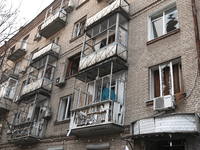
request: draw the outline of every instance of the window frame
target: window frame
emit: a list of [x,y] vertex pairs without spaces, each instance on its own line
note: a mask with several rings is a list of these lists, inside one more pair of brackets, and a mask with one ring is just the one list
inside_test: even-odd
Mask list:
[[21,49],[26,49],[28,41],[29,35],[27,35],[27,36],[23,38],[21,45]]
[[[70,120],[70,111],[72,100],[72,95],[67,95],[69,96],[62,97],[60,100],[58,112],[57,121],[58,122],[69,120]],[[69,111],[69,115],[68,113]]]
[[[68,59],[68,63],[66,73],[66,77],[70,77],[78,73],[79,65],[81,57],[81,53],[79,53],[69,58]],[[77,61],[79,59],[77,67],[75,73],[73,73],[71,72],[72,68],[73,62]]]
[[[148,41],[150,41],[160,37],[176,30],[179,29],[179,22],[177,7],[176,2],[174,2],[168,5],[163,8],[159,9],[160,10],[153,12],[155,13],[150,14],[148,18]],[[165,11],[166,12],[174,8],[176,8],[177,14],[177,19],[178,23],[177,24],[177,28],[173,30],[172,30],[169,32],[166,31],[165,15]],[[162,18],[163,24],[163,28],[162,26],[163,32],[163,34],[159,36],[155,37],[154,36],[152,22],[159,19],[160,18]],[[154,21],[150,20],[154,17],[161,15],[162,13],[162,16],[153,20]]]
[[155,96],[155,92],[154,77],[154,73],[157,69],[159,71],[159,82],[160,92],[160,96],[158,97],[166,96],[164,95],[163,94],[164,90],[163,89],[163,83],[162,85],[163,80],[161,76],[160,75],[161,73],[162,75],[162,67],[166,65],[168,65],[170,68],[170,72],[172,73],[169,73],[170,77],[171,87],[171,93],[168,95],[174,95],[176,94],[174,90],[174,80],[173,67],[174,65],[178,65],[178,74],[179,84],[179,88],[181,91],[182,83],[182,70],[181,59],[177,59],[170,61],[157,65],[153,67],[149,68],[149,90],[150,88],[149,92],[150,98],[151,99],[157,98]]
[[[84,17],[82,18],[76,22],[75,21],[72,35],[72,39],[76,38],[77,37],[78,37],[84,33],[84,30],[86,22],[86,17]],[[85,24],[81,27],[79,26],[83,24],[80,23],[84,23]],[[77,34],[76,31],[76,30],[80,30],[78,31],[80,32],[77,31]],[[82,29],[82,33],[81,31]],[[80,29],[77,29],[78,28]]]

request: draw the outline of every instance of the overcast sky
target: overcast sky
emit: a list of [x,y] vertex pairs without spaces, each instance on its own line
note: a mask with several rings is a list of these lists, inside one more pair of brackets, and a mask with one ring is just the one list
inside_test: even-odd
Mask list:
[[[12,5],[16,8],[20,5],[20,15],[19,13],[20,17],[20,22],[19,22],[21,26],[25,23],[29,22],[36,17],[36,15],[40,13],[43,9],[53,2],[53,0],[7,0],[7,2],[11,4],[12,2]],[[21,5],[19,4],[21,3]]]

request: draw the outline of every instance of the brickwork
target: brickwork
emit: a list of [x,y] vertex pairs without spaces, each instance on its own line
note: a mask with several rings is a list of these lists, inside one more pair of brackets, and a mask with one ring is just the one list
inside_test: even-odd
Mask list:
[[[177,113],[195,113],[196,105],[199,100],[199,91],[200,81],[199,76],[195,80],[197,69],[197,52],[196,48],[194,28],[192,12],[191,0],[126,0],[130,5],[130,16],[128,38],[128,69],[126,73],[126,85],[124,105],[125,105],[125,118],[124,125],[128,126],[134,121],[155,115],[157,111],[153,110],[153,105],[147,106],[145,101],[150,100],[150,68],[152,67],[179,58],[181,60],[184,91],[189,97],[181,101],[181,104],[174,110],[168,111],[164,114]],[[76,79],[76,84],[82,85],[83,83],[73,77],[66,77],[66,85],[63,87],[59,87],[55,86],[57,77],[64,79],[66,75],[66,68],[69,63],[69,58],[81,52],[84,39],[84,34],[75,39],[72,39],[73,32],[75,23],[84,17],[89,18],[101,10],[106,6],[106,0],[102,0],[99,4],[96,0],[90,0],[80,7],[78,7],[78,0],[73,0],[75,8],[72,12],[67,14],[67,22],[65,27],[47,39],[43,37],[39,42],[33,40],[38,30],[38,27],[43,21],[47,8],[15,36],[14,38],[19,36],[19,42],[27,35],[29,35],[26,55],[22,58],[22,62],[21,66],[27,66],[29,59],[29,57],[34,50],[43,48],[45,46],[54,38],[59,37],[59,41],[58,43],[61,47],[54,77],[53,86],[50,99],[48,105],[53,113],[51,117],[47,122],[47,127],[39,143],[34,145],[16,146],[7,142],[11,138],[11,134],[7,133],[8,128],[7,124],[3,131],[1,140],[0,149],[5,150],[34,149],[32,150],[47,150],[50,148],[62,147],[66,150],[86,150],[87,144],[102,143],[110,142],[110,150],[120,150],[125,149],[126,144],[131,149],[127,142],[123,141],[121,138],[131,135],[127,132],[118,134],[80,138],[71,135],[67,137],[68,130],[70,125],[70,120],[58,122],[58,115],[61,98],[73,94],[74,90],[74,83]],[[178,25],[180,30],[173,34],[164,38],[148,44],[149,38],[149,16],[171,4],[176,2],[178,17]],[[17,102],[12,104],[11,109],[7,118],[8,122],[11,122],[13,114],[17,113],[17,108],[27,105]],[[27,79],[29,68],[27,72],[19,78],[15,96],[18,96],[21,90],[22,82]],[[145,149],[145,140],[136,140],[134,146],[136,150]],[[196,0],[196,3],[200,30],[200,2]],[[197,145],[197,142],[191,138],[189,138],[185,141],[192,145]],[[77,100],[76,99],[77,95],[73,98],[71,108],[75,108]],[[12,43],[11,41],[7,53],[13,45],[20,46],[21,42]],[[14,67],[15,63],[5,59],[5,62],[12,67]],[[52,4],[59,7],[59,2],[55,0]],[[191,95],[188,94],[192,91]],[[7,68],[6,66],[3,70]]]

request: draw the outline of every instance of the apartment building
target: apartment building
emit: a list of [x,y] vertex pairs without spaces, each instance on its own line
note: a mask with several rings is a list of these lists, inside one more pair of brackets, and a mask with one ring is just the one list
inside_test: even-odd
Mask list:
[[200,149],[200,139],[199,135],[200,129],[199,77],[200,37],[200,1],[189,0],[70,0],[54,0],[49,6],[24,27],[20,28],[19,32],[3,45],[0,49],[1,76],[0,81],[1,90],[0,117],[1,137],[0,149],[5,150],[31,149],[36,150],[166,150],[185,150]]

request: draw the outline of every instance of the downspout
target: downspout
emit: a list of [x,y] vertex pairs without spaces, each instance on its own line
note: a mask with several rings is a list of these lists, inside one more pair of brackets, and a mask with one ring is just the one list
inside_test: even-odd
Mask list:
[[192,9],[194,24],[195,38],[197,53],[199,70],[200,73],[200,45],[199,34],[198,25],[197,12],[196,7],[195,0],[191,0],[192,5]]

